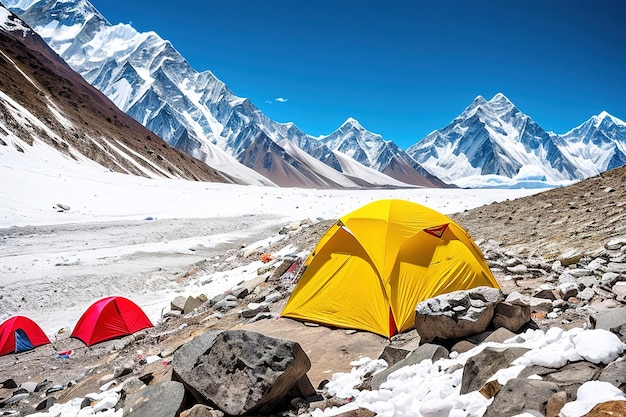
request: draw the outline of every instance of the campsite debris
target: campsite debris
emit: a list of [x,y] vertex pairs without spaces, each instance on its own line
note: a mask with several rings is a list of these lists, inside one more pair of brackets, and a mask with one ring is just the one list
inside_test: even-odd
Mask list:
[[273,260],[274,258],[271,254],[266,252],[267,253],[263,253],[260,257],[260,259],[263,263],[267,263]]

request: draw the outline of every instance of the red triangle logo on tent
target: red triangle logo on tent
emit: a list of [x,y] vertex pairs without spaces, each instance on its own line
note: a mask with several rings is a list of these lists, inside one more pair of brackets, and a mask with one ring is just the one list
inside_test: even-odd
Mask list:
[[448,228],[448,224],[443,224],[443,225],[431,227],[431,228],[424,229],[425,232],[439,238],[441,238],[443,234],[446,230]]

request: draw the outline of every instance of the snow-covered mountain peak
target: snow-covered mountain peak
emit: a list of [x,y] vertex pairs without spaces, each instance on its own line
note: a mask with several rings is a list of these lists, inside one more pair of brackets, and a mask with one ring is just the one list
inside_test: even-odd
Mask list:
[[512,102],[502,93],[497,93],[492,99],[488,101],[481,95],[477,96],[472,102],[455,120],[466,120],[476,115],[481,119],[494,117],[500,117],[517,109]]
[[599,127],[606,120],[610,121],[612,123],[617,125],[626,126],[625,122],[613,116],[607,112],[606,111],[602,111],[599,115],[591,117],[593,118],[595,127]]
[[28,34],[32,34],[32,30],[17,16],[7,9],[0,5],[0,28],[8,32],[17,31],[22,31],[24,37]]

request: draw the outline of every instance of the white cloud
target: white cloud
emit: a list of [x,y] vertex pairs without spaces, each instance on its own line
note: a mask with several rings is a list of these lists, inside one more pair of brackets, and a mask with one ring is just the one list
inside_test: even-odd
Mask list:
[[275,97],[275,101],[283,103],[289,101],[285,98],[281,97],[277,97],[276,99]]

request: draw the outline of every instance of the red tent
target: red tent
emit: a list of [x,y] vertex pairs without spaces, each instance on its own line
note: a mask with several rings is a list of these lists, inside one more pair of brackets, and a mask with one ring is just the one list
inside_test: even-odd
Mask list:
[[74,337],[82,341],[88,346],[104,341],[129,335],[146,328],[153,327],[152,323],[140,307],[130,300],[117,296],[112,296],[100,300],[91,305],[80,318],[73,331],[70,337]]
[[29,350],[42,345],[51,343],[48,338],[39,326],[35,322],[28,318],[23,316],[15,316],[8,319],[0,325],[0,356],[12,353],[17,353]]

